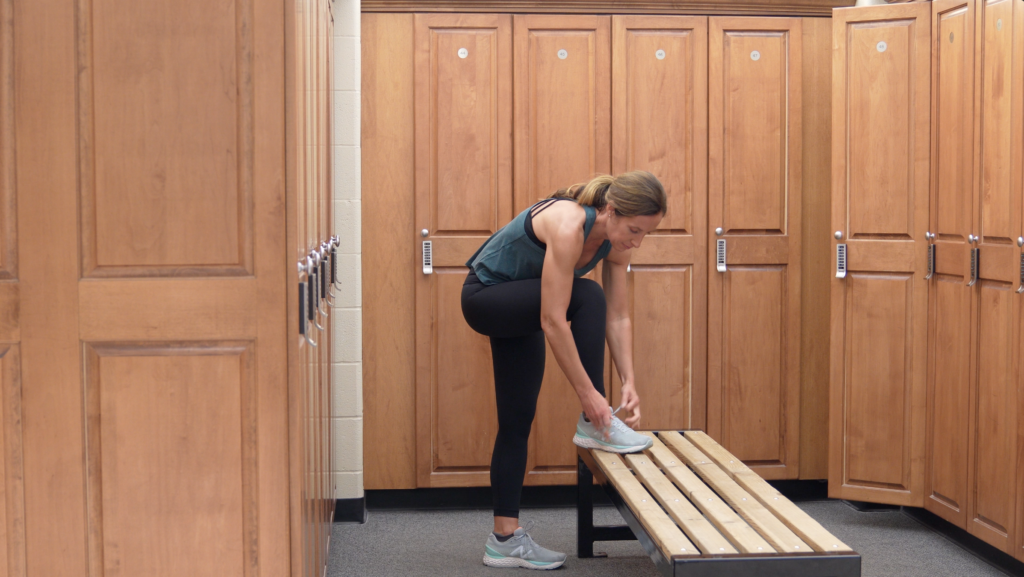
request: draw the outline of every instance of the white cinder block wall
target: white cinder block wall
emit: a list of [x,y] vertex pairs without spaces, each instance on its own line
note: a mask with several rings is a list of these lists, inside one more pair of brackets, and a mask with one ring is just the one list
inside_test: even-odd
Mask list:
[[334,322],[333,381],[333,406],[334,490],[336,499],[363,498],[362,340],[361,263],[360,71],[361,67],[360,28],[360,0],[331,0],[334,19],[333,105],[333,192],[335,204],[335,230],[341,240],[339,251],[339,275],[341,282]]

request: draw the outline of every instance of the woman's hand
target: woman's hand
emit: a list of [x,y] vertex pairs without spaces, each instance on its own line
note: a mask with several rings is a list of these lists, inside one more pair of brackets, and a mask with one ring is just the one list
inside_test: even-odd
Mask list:
[[606,438],[611,422],[611,411],[606,399],[595,389],[591,388],[588,394],[581,396],[580,400],[583,412],[588,420],[593,423],[597,431],[601,432]]
[[639,407],[639,398],[635,390],[634,385],[623,385],[621,392],[621,408],[629,412],[630,416],[622,420],[631,428],[635,428],[639,423],[641,415]]

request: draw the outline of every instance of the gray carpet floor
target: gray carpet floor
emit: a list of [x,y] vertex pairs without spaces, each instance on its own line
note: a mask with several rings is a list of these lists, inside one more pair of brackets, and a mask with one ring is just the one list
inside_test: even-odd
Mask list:
[[[335,523],[333,527],[327,576],[499,576],[526,574],[525,570],[488,568],[482,565],[483,545],[491,525],[490,511],[371,511],[366,524]],[[863,577],[1002,577],[1008,575],[897,510],[860,513],[842,501],[803,501],[797,504],[830,531],[861,554]],[[558,576],[580,576],[655,577],[660,575],[638,542],[597,542],[594,550],[608,552],[608,558],[576,559],[576,514],[574,509],[527,509],[522,511],[521,524],[535,523],[530,533],[540,545],[569,554],[566,565],[552,574]],[[600,507],[595,510],[595,524],[623,524],[622,519],[613,507]]]

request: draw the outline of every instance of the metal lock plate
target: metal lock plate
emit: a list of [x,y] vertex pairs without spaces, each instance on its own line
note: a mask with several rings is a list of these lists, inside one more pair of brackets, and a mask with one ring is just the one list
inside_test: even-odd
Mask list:
[[422,258],[423,274],[428,275],[432,274],[432,241],[422,241]]
[[836,278],[842,279],[846,277],[847,273],[847,244],[837,244],[837,267]]

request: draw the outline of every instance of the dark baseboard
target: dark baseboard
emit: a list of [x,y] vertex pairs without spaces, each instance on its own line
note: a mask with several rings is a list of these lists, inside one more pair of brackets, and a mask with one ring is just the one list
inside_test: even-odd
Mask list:
[[842,501],[859,512],[889,512],[899,510],[901,506],[851,500]]
[[768,483],[792,502],[811,501],[819,501],[828,500],[828,485],[826,480],[773,480]]
[[[470,487],[468,488],[446,488],[391,490],[366,490],[367,508],[370,510],[450,510],[471,509],[490,510],[494,506],[490,487]],[[576,507],[576,486],[572,486],[527,486],[522,489],[521,508],[549,508]],[[600,492],[595,492],[595,504],[611,506],[611,502]]]
[[[410,489],[402,490],[366,490],[366,509],[371,510],[444,510],[473,509],[488,510],[493,507],[490,487]],[[564,486],[528,486],[523,488],[521,508],[572,508],[576,506],[576,485]],[[827,500],[827,484],[822,481],[772,481],[771,485],[792,501]],[[612,503],[602,491],[594,491],[594,505],[611,507]]]
[[957,526],[922,508],[903,507],[902,512],[926,527],[942,535],[991,565],[1011,575],[1024,575],[1024,562],[1019,561],[1009,554],[992,546]]
[[337,523],[365,523],[367,519],[366,496],[360,498],[340,499],[336,499],[333,521]]

